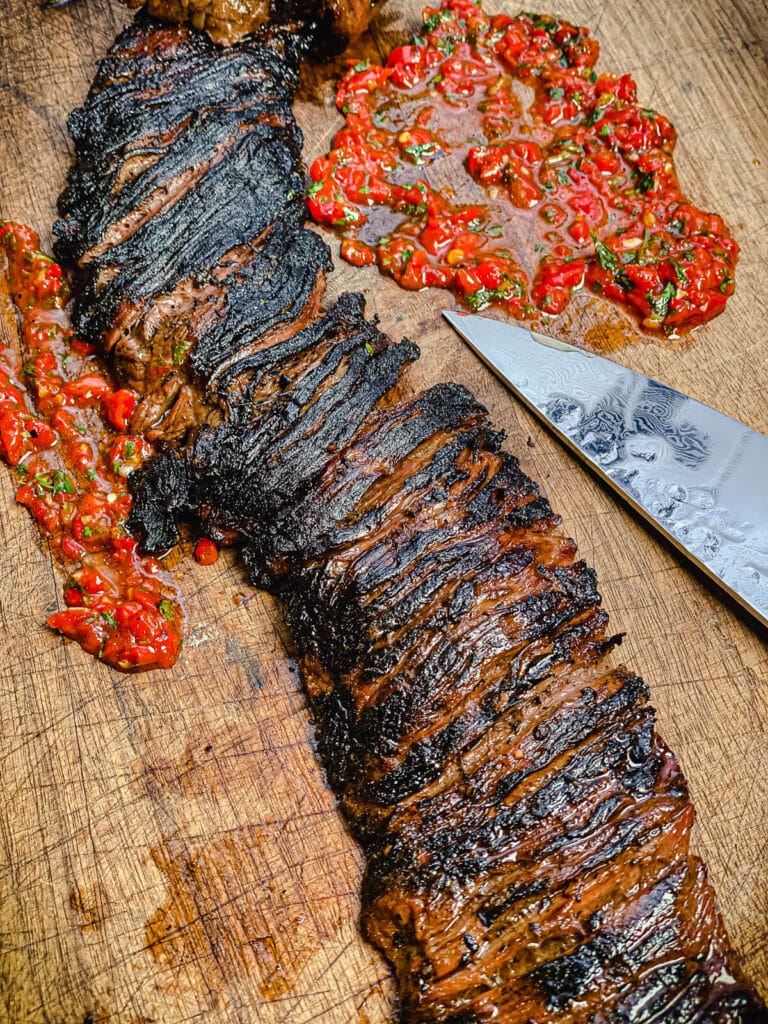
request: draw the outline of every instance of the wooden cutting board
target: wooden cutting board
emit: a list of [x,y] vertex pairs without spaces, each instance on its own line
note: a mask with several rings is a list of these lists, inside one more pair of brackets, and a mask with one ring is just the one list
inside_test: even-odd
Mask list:
[[[11,475],[0,472],[0,1024],[178,1024],[189,1021],[278,1024],[381,1024],[391,1018],[391,988],[386,967],[356,932],[361,855],[346,834],[313,753],[311,726],[276,607],[267,596],[250,590],[230,557],[211,568],[181,567],[192,632],[179,665],[170,672],[131,677],[112,672],[49,632],[43,622],[61,599],[61,583],[25,512],[15,505]],[[418,340],[424,356],[411,375],[415,387],[451,378],[467,383],[488,406],[528,471],[541,482],[588,560],[596,566],[615,630],[628,631],[623,655],[651,684],[663,734],[682,759],[699,810],[696,846],[707,859],[731,933],[761,991],[768,996],[768,658],[765,635],[625,510],[522,410],[438,319],[445,295],[403,293],[390,281],[339,265],[331,289],[364,288],[386,331]],[[618,358],[768,432],[768,363],[766,341],[768,243],[765,8],[756,0],[559,0],[558,13],[590,27],[602,43],[602,68],[634,73],[642,101],[669,115],[679,130],[678,165],[690,197],[723,215],[743,247],[736,293],[725,314],[682,349],[635,341]],[[129,15],[118,5],[85,0],[57,12],[43,12],[35,0],[9,0],[0,22],[0,216],[30,222],[46,240],[70,155],[65,116],[85,95],[95,63]],[[336,127],[331,68],[308,69],[298,111],[307,138],[307,159],[325,149]],[[384,52],[418,25],[419,2],[391,0],[356,53]],[[614,341],[631,330],[615,310],[588,301],[560,328],[566,336]]]

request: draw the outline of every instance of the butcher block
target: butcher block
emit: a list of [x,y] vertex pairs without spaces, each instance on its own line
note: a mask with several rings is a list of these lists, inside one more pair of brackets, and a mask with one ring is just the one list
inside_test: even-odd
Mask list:
[[[196,1020],[219,1024],[383,1024],[394,1015],[387,967],[357,931],[361,855],[345,829],[314,752],[313,730],[279,609],[269,596],[250,588],[234,555],[202,568],[181,551],[173,556],[188,612],[189,631],[181,661],[171,670],[130,676],[109,669],[46,629],[45,620],[61,603],[61,578],[24,510],[15,504],[13,477],[2,469],[0,487],[0,1016],[1,1024],[178,1024]],[[339,261],[337,240],[330,239],[336,262],[330,292],[359,288],[388,333],[417,340],[424,354],[409,376],[414,389],[454,378],[479,395],[528,473],[538,480],[598,576],[614,630],[627,633],[621,656],[650,683],[662,735],[682,760],[698,811],[695,845],[708,864],[730,934],[760,992],[768,994],[768,634],[628,511],[530,416],[440,320],[447,293],[402,291],[374,269],[356,270]],[[600,350],[768,433],[768,185],[768,128],[765,117],[768,47],[764,6],[754,0],[560,0],[556,13],[590,28],[602,45],[601,68],[634,74],[642,102],[670,116],[679,131],[679,178],[693,202],[722,214],[742,248],[736,291],[724,314],[682,343],[644,338],[615,306],[581,295],[553,328],[565,339]],[[85,96],[96,62],[130,14],[121,4],[81,0],[53,11],[32,0],[9,0],[0,19],[0,216],[29,223],[47,244],[71,153],[65,117]],[[345,58],[333,64],[306,65],[296,111],[306,136],[306,162],[327,149],[340,120],[333,102],[334,84]],[[390,0],[351,55],[378,58],[417,29],[421,3]]]

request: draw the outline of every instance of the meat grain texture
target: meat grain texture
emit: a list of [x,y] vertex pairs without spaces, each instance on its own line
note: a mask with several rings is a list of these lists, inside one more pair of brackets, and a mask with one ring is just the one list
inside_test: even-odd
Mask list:
[[230,50],[217,50],[202,33],[159,25],[142,15],[115,42],[83,107],[70,118],[77,159],[61,204],[57,256],[78,265],[80,286],[75,318],[79,333],[111,352],[117,374],[143,394],[133,423],[158,440],[158,455],[133,477],[133,525],[151,551],[172,545],[179,518],[191,518],[215,539],[237,541],[251,580],[280,597],[298,650],[324,764],[351,830],[367,855],[361,927],[394,967],[402,1022],[649,1022],[731,1024],[768,1020],[729,943],[702,863],[688,852],[693,811],[678,761],[657,735],[645,682],[609,656],[619,638],[609,635],[593,571],[579,560],[557,517],[467,389],[451,382],[407,398],[401,374],[419,352],[410,341],[393,342],[365,318],[362,296],[344,295],[327,311],[320,305],[330,252],[304,224],[301,136],[290,111],[299,55],[292,35],[272,30]]

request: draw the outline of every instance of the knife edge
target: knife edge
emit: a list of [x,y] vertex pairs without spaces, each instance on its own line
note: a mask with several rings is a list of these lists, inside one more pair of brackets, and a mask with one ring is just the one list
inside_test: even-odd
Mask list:
[[[673,547],[764,626],[768,628],[768,604],[758,604],[744,594],[703,558],[617,480],[596,460],[592,458],[563,428],[538,405],[524,389],[504,371],[474,338],[467,328],[478,321],[495,324],[498,330],[507,327],[526,332],[535,342],[562,354],[573,352],[584,359],[595,358],[600,362],[618,367],[614,362],[565,343],[523,328],[471,314],[463,314],[444,310],[442,314],[473,351],[539,421],[543,423],[587,468],[623,500],[647,523],[660,533]],[[723,415],[678,391],[650,378],[643,378],[649,383],[665,390],[688,402],[693,402],[719,417]],[[758,434],[742,424],[738,424],[747,432]],[[768,455],[768,440],[757,434],[765,441]],[[768,516],[768,500],[765,506]],[[626,370],[631,375],[636,371]],[[737,422],[724,417],[732,423]]]

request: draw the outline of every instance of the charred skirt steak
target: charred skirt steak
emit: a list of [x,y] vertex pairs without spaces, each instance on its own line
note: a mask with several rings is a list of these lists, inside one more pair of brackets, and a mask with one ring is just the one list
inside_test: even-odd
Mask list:
[[174,543],[178,517],[193,517],[214,538],[237,539],[253,582],[279,595],[299,651],[326,771],[366,859],[362,930],[394,966],[402,1021],[471,1024],[483,1022],[765,1022],[766,1011],[738,968],[701,862],[688,853],[693,810],[678,762],[656,733],[646,684],[608,656],[612,646],[593,571],[582,562],[535,483],[524,474],[470,393],[450,382],[413,397],[400,384],[403,369],[419,355],[411,341],[392,342],[364,317],[363,298],[350,294],[320,309],[329,249],[304,226],[301,138],[290,109],[298,59],[293,40],[276,31],[223,51],[192,30],[162,26],[142,16],[115,41],[83,107],[70,118],[77,159],[60,205],[58,256],[78,265],[77,330],[112,354],[117,373],[143,395],[133,423],[158,441],[158,455],[133,476],[133,525],[153,551]]

